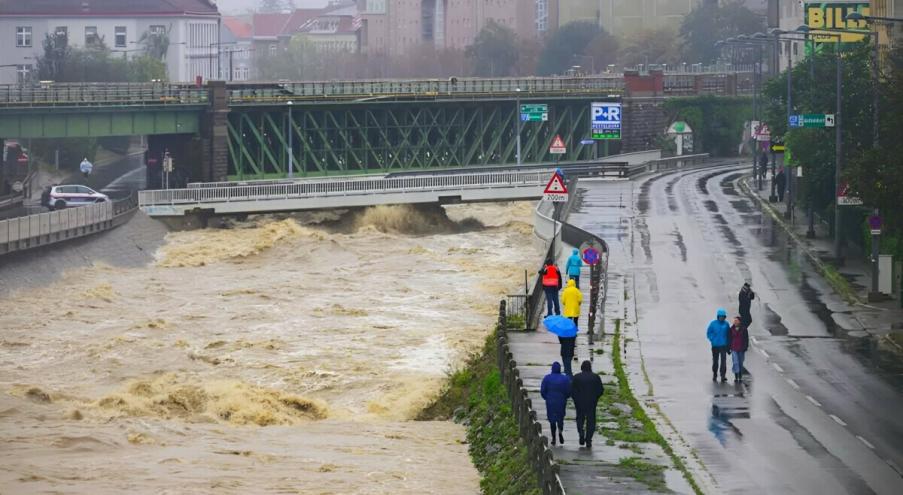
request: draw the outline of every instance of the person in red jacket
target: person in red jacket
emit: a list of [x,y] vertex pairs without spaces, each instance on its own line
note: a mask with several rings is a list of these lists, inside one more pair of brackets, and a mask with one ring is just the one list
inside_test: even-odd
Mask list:
[[735,383],[742,383],[743,364],[746,352],[749,346],[749,337],[747,327],[743,324],[740,316],[736,316],[728,333],[728,347],[731,353],[732,361],[732,370],[735,376]]
[[545,295],[547,306],[547,317],[553,315],[553,308],[555,315],[560,315],[559,291],[562,286],[562,278],[560,270],[554,263],[552,259],[547,259],[544,266],[539,272],[542,278],[542,284]]

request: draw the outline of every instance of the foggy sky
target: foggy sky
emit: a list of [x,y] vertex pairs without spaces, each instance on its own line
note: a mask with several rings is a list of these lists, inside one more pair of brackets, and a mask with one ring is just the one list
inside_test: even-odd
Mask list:
[[[259,0],[217,0],[217,4],[221,13],[229,14],[244,13],[251,9],[255,8],[259,4]],[[299,8],[322,7],[328,3],[328,0],[294,0],[295,6]]]

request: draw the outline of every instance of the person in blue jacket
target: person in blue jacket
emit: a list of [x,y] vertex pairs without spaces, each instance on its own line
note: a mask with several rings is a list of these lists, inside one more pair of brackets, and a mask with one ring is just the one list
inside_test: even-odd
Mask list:
[[712,380],[716,382],[718,373],[720,370],[721,381],[726,383],[726,359],[728,348],[728,341],[730,326],[726,319],[727,314],[725,309],[719,308],[716,314],[716,319],[710,322],[707,329],[707,337],[711,345],[712,355]]
[[566,268],[566,272],[570,280],[574,280],[577,288],[579,288],[579,280],[583,263],[578,249],[573,249],[572,254],[567,261]]
[[551,373],[546,375],[541,382],[541,396],[545,400],[548,420],[550,424],[551,434],[551,444],[556,445],[556,429],[557,431],[557,439],[562,444],[564,443],[563,432],[563,423],[567,401],[571,394],[571,379],[565,374],[561,373],[561,365],[557,362],[553,362],[551,369]]

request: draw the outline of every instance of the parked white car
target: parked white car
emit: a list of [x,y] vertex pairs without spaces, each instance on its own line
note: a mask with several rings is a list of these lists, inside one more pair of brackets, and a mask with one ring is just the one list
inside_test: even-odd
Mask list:
[[57,210],[72,207],[81,206],[109,201],[109,197],[88,187],[79,185],[58,185],[51,188],[48,200],[46,206],[51,210]]

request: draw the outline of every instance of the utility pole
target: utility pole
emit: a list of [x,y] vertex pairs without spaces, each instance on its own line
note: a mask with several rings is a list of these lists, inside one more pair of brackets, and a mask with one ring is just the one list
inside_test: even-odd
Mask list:
[[519,167],[522,163],[521,150],[521,123],[522,119],[520,101],[520,92],[521,90],[518,86],[516,89],[516,135],[516,163]]
[[[787,95],[786,99],[787,103],[787,115],[788,135],[789,133],[789,124],[792,113],[792,41],[787,39]],[[787,192],[788,198],[787,208],[784,217],[790,219],[792,224],[793,216],[793,189],[794,175],[790,169],[789,164],[785,162],[784,167],[787,178],[787,184],[788,188]],[[785,157],[787,156],[785,151]]]

